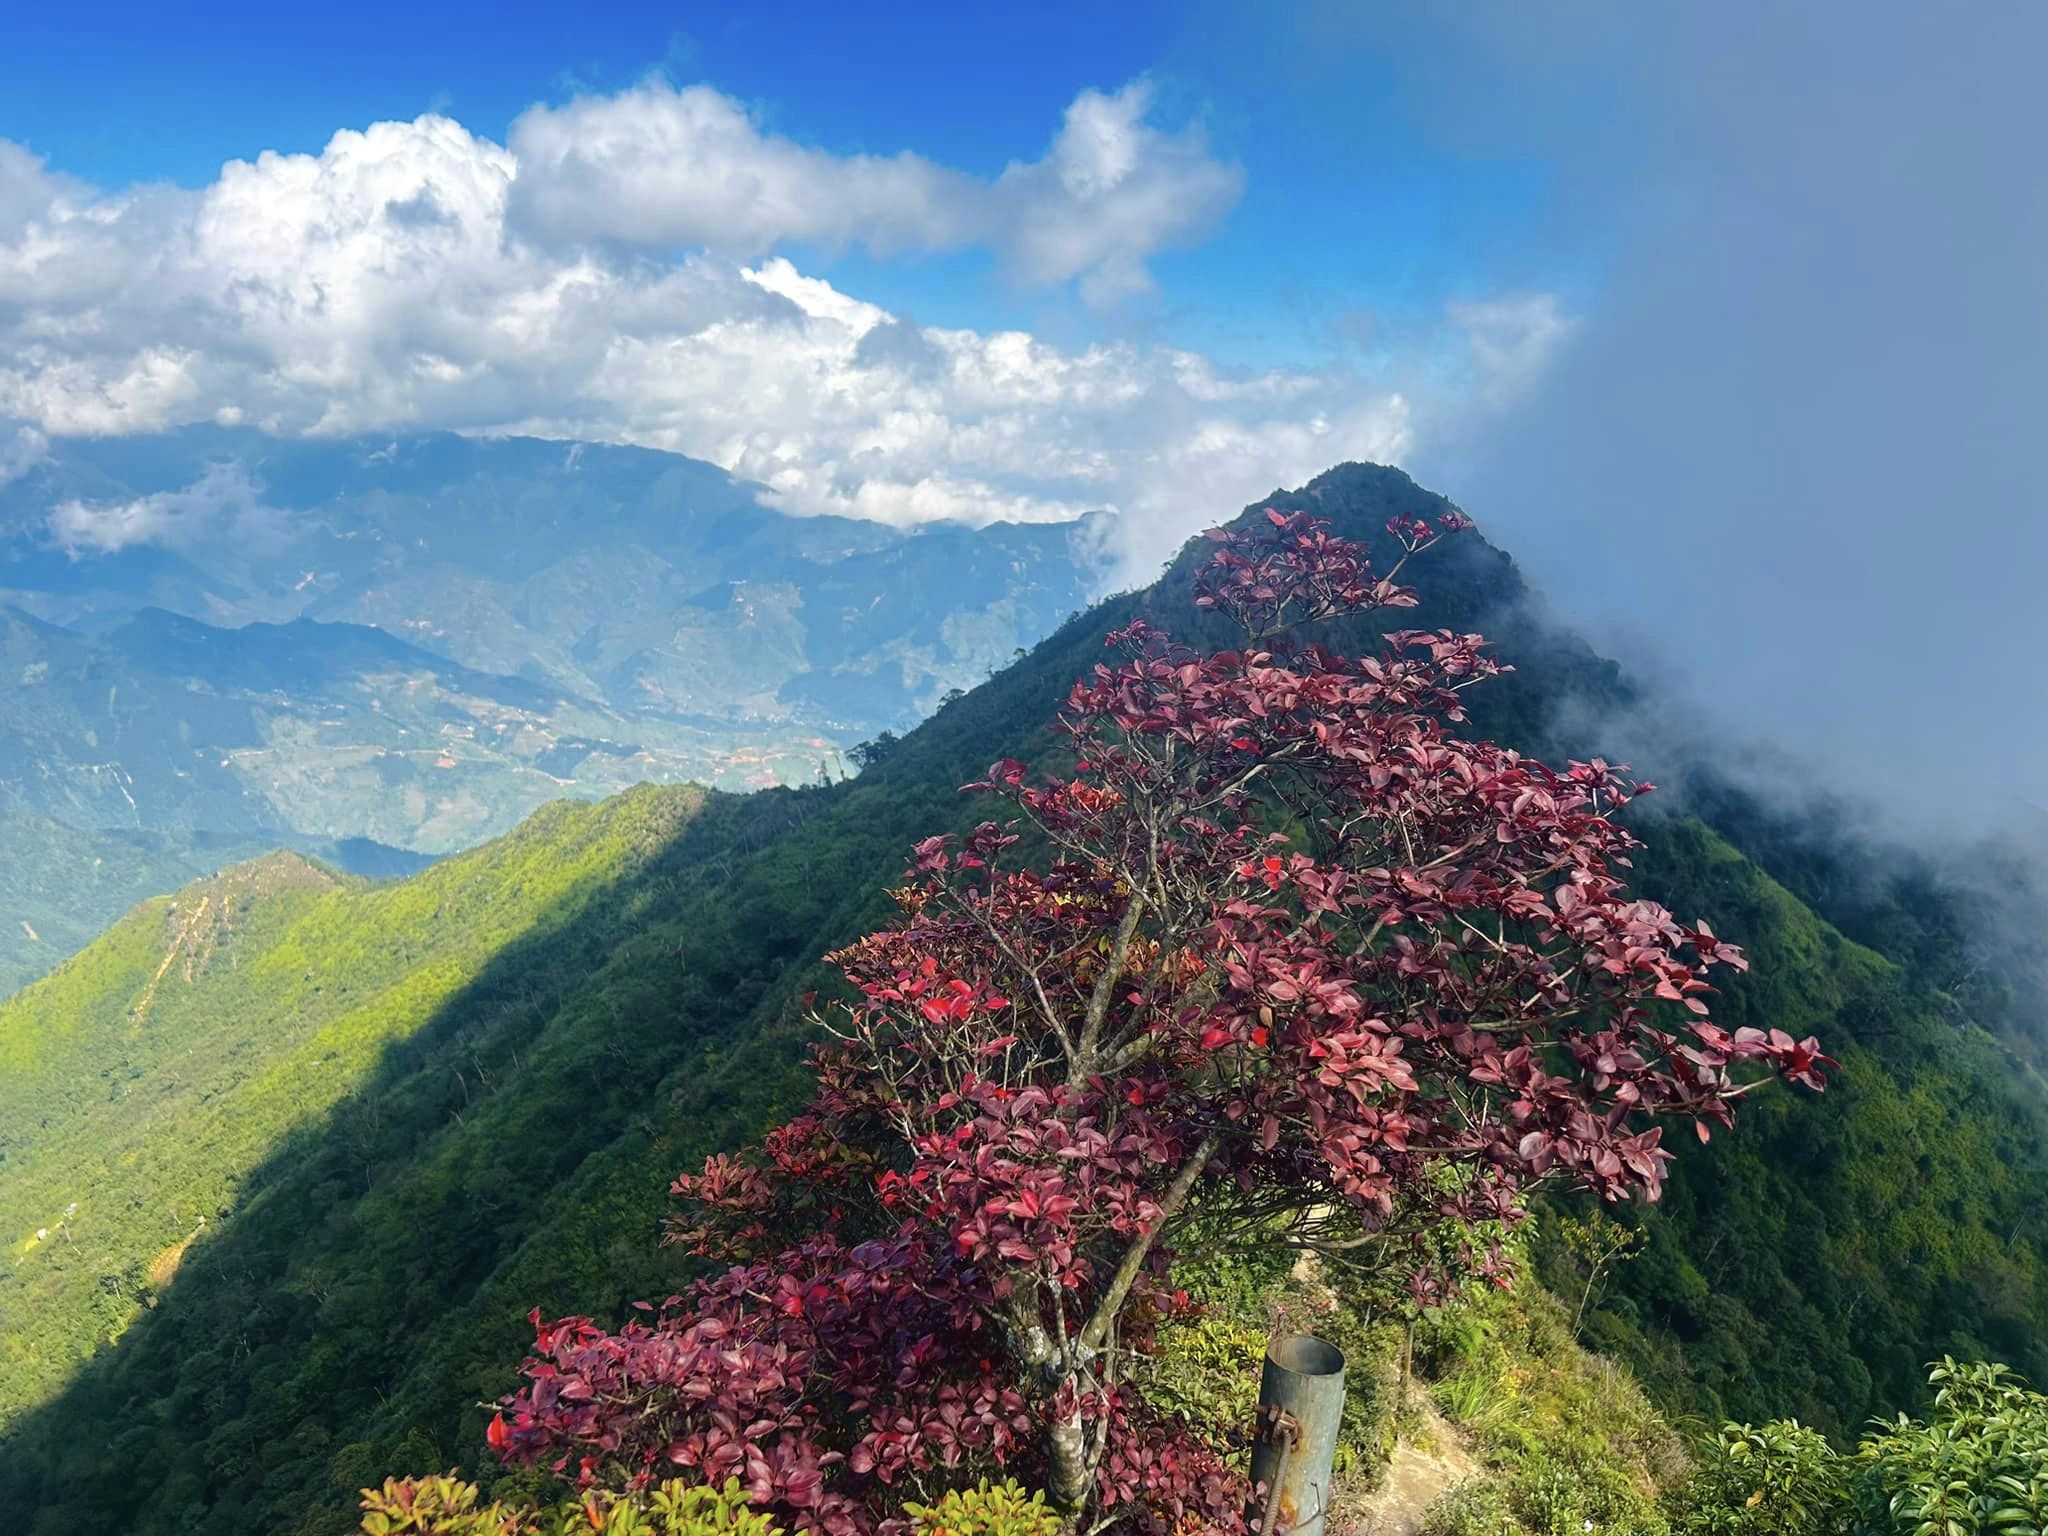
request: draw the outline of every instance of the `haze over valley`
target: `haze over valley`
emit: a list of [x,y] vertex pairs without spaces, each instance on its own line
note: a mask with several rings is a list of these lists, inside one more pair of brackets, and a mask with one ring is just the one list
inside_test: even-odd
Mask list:
[[[841,518],[781,516],[716,467],[655,451],[524,439],[414,438],[291,444],[247,429],[195,428],[153,439],[64,439],[0,490],[0,625],[5,625],[4,732],[0,732],[0,866],[10,870],[0,980],[19,981],[52,965],[136,899],[280,842],[375,873],[478,844],[556,797],[595,797],[643,782],[691,782],[732,790],[848,777],[858,744],[910,728],[951,691],[979,682],[1088,601],[1101,578],[1107,522],[897,528]],[[57,840],[99,874],[93,882],[27,882]]]

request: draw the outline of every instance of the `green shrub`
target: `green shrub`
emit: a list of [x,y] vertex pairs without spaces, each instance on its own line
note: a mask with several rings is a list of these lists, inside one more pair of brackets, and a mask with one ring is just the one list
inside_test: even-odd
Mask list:
[[362,1489],[363,1518],[359,1530],[366,1536],[486,1536],[507,1536],[517,1529],[516,1517],[498,1504],[478,1508],[479,1493],[475,1485],[448,1475],[413,1479],[388,1479],[380,1489]]
[[1420,1536],[1522,1536],[1521,1529],[1510,1506],[1506,1489],[1500,1482],[1471,1480],[1459,1484],[1432,1504],[1425,1516]]
[[[497,1503],[481,1506],[478,1488],[451,1476],[388,1480],[381,1489],[363,1489],[361,1536],[782,1536],[773,1521],[750,1508],[736,1478],[717,1491],[672,1480],[646,1494],[615,1500],[593,1496],[546,1511]],[[1050,1536],[1020,1525],[1009,1527],[1004,1536]]]
[[1509,1502],[1524,1529],[1534,1536],[1584,1536],[1590,1532],[1606,1536],[1667,1536],[1668,1524],[1644,1490],[1621,1469],[1604,1463],[1536,1458],[1517,1471],[1508,1482]]
[[1042,1492],[1027,1492],[1011,1479],[993,1485],[985,1480],[975,1488],[949,1491],[936,1505],[905,1504],[916,1536],[1054,1536],[1061,1526],[1060,1517],[1046,1505]]
[[1346,1356],[1346,1399],[1335,1462],[1337,1476],[1347,1478],[1384,1459],[1393,1447],[1398,1393],[1400,1328],[1384,1320],[1374,1321],[1369,1301],[1362,1303],[1347,1272],[1330,1289],[1319,1279],[1303,1279],[1294,1273],[1295,1254],[1277,1244],[1267,1251],[1219,1253],[1187,1262],[1179,1277],[1203,1312],[1192,1320],[1160,1323],[1155,1344],[1136,1377],[1137,1386],[1155,1411],[1184,1418],[1199,1438],[1237,1453],[1248,1450],[1256,1416],[1261,1372],[1268,1343],[1276,1332],[1310,1332],[1337,1346]]
[[1569,1314],[1556,1298],[1532,1282],[1507,1291],[1475,1290],[1454,1306],[1423,1316],[1416,1329],[1416,1364],[1436,1405],[1485,1459],[1507,1475],[1538,1471],[1546,1465],[1627,1467],[1640,1472],[1628,1486],[1666,1486],[1684,1477],[1686,1465],[1682,1443],[1626,1371],[1583,1350],[1572,1337]]
[[2026,1389],[2008,1367],[1995,1364],[1961,1364],[1947,1357],[1928,1372],[1936,1396],[1926,1423],[1905,1418],[1877,1426],[1858,1447],[1853,1507],[1861,1530],[1905,1536],[2033,1536],[2048,1531],[2048,1397]]
[[1682,1536],[1819,1536],[1842,1529],[1846,1511],[1846,1465],[1822,1434],[1793,1420],[1777,1420],[1759,1427],[1731,1424],[1701,1450],[1694,1476],[1677,1500],[1675,1529]]
[[1263,1318],[1214,1305],[1200,1318],[1161,1329],[1158,1345],[1141,1383],[1146,1400],[1163,1413],[1182,1417],[1203,1440],[1219,1446],[1240,1447],[1247,1443],[1256,1418],[1261,1371],[1270,1332]]
[[1534,1455],[1482,1479],[1464,1482],[1437,1500],[1426,1513],[1421,1536],[1649,1536],[1670,1536],[1672,1528],[1645,1487],[1623,1470],[1612,1465]]
[[1874,1425],[1853,1456],[1838,1455],[1819,1433],[1786,1420],[1756,1428],[1730,1424],[1704,1453],[1694,1477],[1678,1501],[1676,1529],[1680,1536],[1826,1536],[1851,1530],[1871,1536],[2033,1536],[2048,1531],[2048,1397],[2029,1390],[2002,1364],[1961,1364],[1946,1358],[1928,1372],[1935,1399],[1925,1422],[1901,1417]]
[[1520,1411],[1512,1388],[1498,1370],[1482,1362],[1464,1365],[1431,1384],[1429,1393],[1444,1414],[1468,1433],[1491,1445],[1515,1425]]
[[[670,1480],[652,1493],[644,1510],[626,1503],[613,1506],[602,1529],[606,1536],[782,1536],[774,1521],[749,1507],[738,1479],[729,1479],[720,1491]],[[624,1511],[631,1517],[615,1524]]]

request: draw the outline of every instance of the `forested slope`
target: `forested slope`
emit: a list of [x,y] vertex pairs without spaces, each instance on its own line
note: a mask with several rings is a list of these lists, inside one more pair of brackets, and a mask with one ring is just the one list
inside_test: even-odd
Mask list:
[[[113,920],[139,902],[273,849],[279,835],[274,831],[213,832],[187,829],[150,831],[104,827],[81,828],[19,808],[0,796],[0,839],[8,855],[0,865],[0,999],[9,996],[97,938]],[[352,873],[383,876],[415,872],[432,859],[365,838],[298,837],[293,844],[309,857]]]
[[[244,1083],[287,1082],[236,1162],[195,1137],[173,1165],[221,1210],[161,1287],[131,1272],[141,1245],[75,1252],[28,1311],[24,1263],[0,1281],[0,1331],[12,1341],[53,1326],[74,1354],[114,1331],[67,1332],[66,1309],[133,1321],[0,1442],[0,1507],[35,1511],[29,1530],[329,1532],[350,1528],[354,1489],[386,1472],[484,1466],[480,1403],[509,1386],[531,1306],[617,1318],[631,1300],[673,1291],[686,1269],[654,1244],[667,1179],[790,1107],[799,1090],[796,997],[827,982],[816,957],[877,919],[911,840],[978,816],[956,789],[1001,754],[1031,757],[1069,681],[1096,661],[1103,633],[1139,612],[1185,634],[1190,554],[1152,592],[1107,603],[937,715],[851,785],[734,798],[642,790],[592,809],[552,808],[503,842],[384,890],[294,888],[199,965],[165,975],[151,1018],[185,995],[196,1036],[252,1053]],[[1795,1413],[1836,1428],[1916,1397],[1919,1362],[1962,1338],[2046,1378],[2048,1208],[2043,1101],[1995,1039],[1925,976],[1845,939],[1712,829],[1673,814],[1654,823],[1642,886],[1747,946],[1756,967],[1721,1007],[1728,1019],[1820,1033],[1845,1066],[1826,1098],[1760,1094],[1728,1143],[1683,1161],[1643,1258],[1622,1268],[1593,1336],[1631,1358],[1666,1404],[1692,1412]],[[1545,745],[1561,699],[1625,700],[1617,670],[1535,617],[1507,557],[1468,537],[1424,557],[1420,623],[1485,628],[1519,669],[1478,704],[1481,729],[1516,744]],[[131,1000],[161,942],[164,909],[149,906],[5,1015],[0,1046],[78,1019],[75,1051],[143,1050]],[[34,1184],[36,1223],[107,1121],[40,1065],[17,1074],[45,1121],[6,1165],[9,1191]],[[1280,503],[1313,506],[1353,537],[1441,503],[1394,471],[1349,465]],[[503,895],[447,959],[423,950],[430,917],[468,881]],[[346,1073],[313,1073],[323,1031],[354,1042]],[[164,1093],[162,1061],[150,1057],[129,1094]],[[347,1009],[310,990],[321,977],[352,988]],[[1744,806],[1730,796],[1716,816],[1740,841]]]
[[[274,853],[140,906],[86,952],[0,1009],[0,1219],[11,1261],[0,1281],[0,1416],[36,1400],[84,1354],[119,1337],[140,1309],[153,1306],[200,1233],[234,1224],[240,1207],[263,1192],[249,1173],[268,1158],[290,1162],[319,1112],[358,1096],[388,1046],[426,1049],[441,1041],[427,1028],[450,998],[475,986],[508,943],[547,948],[586,900],[666,845],[705,801],[699,790],[645,791],[591,807],[554,806],[502,841],[400,883],[378,887],[338,876],[292,852]],[[459,1097],[482,1089],[468,1086],[457,1034],[449,1084]],[[345,1117],[334,1125],[344,1148],[361,1140]],[[371,1098],[364,1109],[375,1120],[388,1108]],[[368,1187],[370,1168],[356,1169],[356,1188]]]
[[2002,1041],[1958,1011],[1954,997],[1836,931],[1710,829],[1690,819],[1651,824],[1641,884],[1677,910],[1707,912],[1718,930],[1741,934],[1752,965],[1716,1006],[1723,1023],[1820,1033],[1841,1064],[1825,1099],[1765,1093],[1746,1105],[1736,1131],[1686,1158],[1660,1206],[1627,1214],[1650,1238],[1642,1258],[1621,1267],[1605,1309],[1587,1329],[1595,1346],[1623,1356],[1664,1400],[1704,1414],[1759,1420],[1788,1413],[1849,1440],[1865,1418],[1915,1402],[1930,1358],[2001,1359],[2040,1382],[2048,1369],[2048,1092]]

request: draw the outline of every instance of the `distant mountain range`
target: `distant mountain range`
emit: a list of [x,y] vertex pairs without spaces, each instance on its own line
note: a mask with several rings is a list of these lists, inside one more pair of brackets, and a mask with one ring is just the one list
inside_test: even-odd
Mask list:
[[762,490],[701,462],[651,450],[523,439],[430,438],[283,442],[250,430],[202,428],[156,437],[65,441],[0,492],[0,598],[50,621],[90,629],[154,606],[220,627],[303,619],[373,626],[478,672],[511,675],[634,714],[649,713],[756,734],[799,725],[841,736],[914,725],[949,689],[970,685],[1096,594],[1089,558],[1103,519],[1072,525],[933,525],[911,532],[844,518],[793,518],[762,504]]
[[425,438],[286,443],[249,430],[202,428],[156,437],[65,441],[0,489],[0,870],[0,995],[62,958],[135,900],[266,848],[289,844],[355,868],[390,867],[389,849],[434,856],[485,841],[551,798],[602,795],[643,780],[748,788],[842,776],[854,742],[912,726],[952,690],[976,683],[1089,600],[1099,583],[1091,557],[1105,524],[919,528],[784,516],[715,466],[655,451],[519,439]]

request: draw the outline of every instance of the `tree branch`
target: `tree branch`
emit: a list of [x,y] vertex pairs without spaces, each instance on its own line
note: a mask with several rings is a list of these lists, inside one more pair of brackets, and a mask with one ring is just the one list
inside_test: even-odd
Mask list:
[[1102,1029],[1116,985],[1126,965],[1139,922],[1145,909],[1145,897],[1133,881],[1110,953],[1088,1002],[1070,1081],[1075,1088],[1080,1086],[1097,1070],[1095,1061]]
[[1221,1143],[1221,1133],[1212,1129],[1178,1170],[1161,1200],[1159,1217],[1131,1242],[1079,1340],[1089,1350],[1100,1350],[1159,1233],[1184,1205],[1194,1183]]

